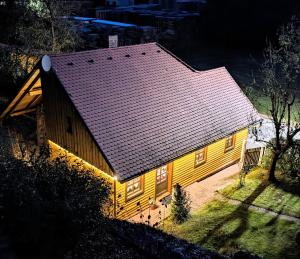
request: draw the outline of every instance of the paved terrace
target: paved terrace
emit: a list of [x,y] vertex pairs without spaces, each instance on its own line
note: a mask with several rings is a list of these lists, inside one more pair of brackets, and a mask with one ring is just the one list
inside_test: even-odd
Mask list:
[[[228,185],[232,183],[236,179],[238,179],[240,170],[238,163],[231,166],[203,180],[194,183],[185,188],[191,199],[191,212],[192,212],[204,205],[206,203],[214,199],[216,195],[216,191],[224,188]],[[157,203],[158,207],[155,210],[147,209],[141,213],[134,216],[127,221],[138,223],[144,223],[152,226],[163,218],[169,216],[170,212],[170,205],[166,208],[159,202]],[[148,223],[148,215],[151,215],[150,222]],[[141,219],[141,214],[143,216]]]

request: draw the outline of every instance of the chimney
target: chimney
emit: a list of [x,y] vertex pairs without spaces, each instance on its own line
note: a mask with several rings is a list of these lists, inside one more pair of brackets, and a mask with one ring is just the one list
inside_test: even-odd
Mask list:
[[118,35],[109,35],[109,48],[114,48],[118,47]]

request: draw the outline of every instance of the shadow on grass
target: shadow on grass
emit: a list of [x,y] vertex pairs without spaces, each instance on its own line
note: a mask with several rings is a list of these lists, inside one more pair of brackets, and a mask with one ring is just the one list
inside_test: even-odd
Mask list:
[[276,186],[286,192],[291,193],[291,194],[300,196],[300,181],[294,180],[295,181],[291,180],[287,181],[288,180],[283,180],[283,181],[277,184]]
[[224,246],[229,240],[227,239],[230,238],[236,239],[238,238],[249,228],[249,224],[248,220],[249,212],[248,210],[250,206],[259,195],[264,191],[266,187],[266,183],[262,182],[244,201],[244,204],[239,205],[237,208],[222,220],[219,221],[207,234],[201,241],[200,239],[200,244],[204,244],[208,242],[211,237],[217,232],[220,232],[222,227],[227,223],[234,220],[239,220],[239,224],[237,228],[232,232],[231,232],[229,236],[228,235],[218,242],[220,247]]
[[270,221],[265,224],[265,226],[273,226],[279,218],[283,211],[284,207],[284,204],[279,212],[277,212],[276,216],[272,217]]
[[[297,169],[295,172],[285,172],[276,171],[276,177],[278,181],[279,182],[272,183],[274,182],[269,182],[282,190],[291,194],[300,196],[300,171],[299,173]],[[266,175],[267,177],[269,176],[267,175]]]

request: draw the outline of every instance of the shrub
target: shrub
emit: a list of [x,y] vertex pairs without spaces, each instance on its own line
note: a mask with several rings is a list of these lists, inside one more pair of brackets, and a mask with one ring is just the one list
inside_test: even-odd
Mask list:
[[25,162],[6,155],[0,149],[0,184],[1,188],[0,203],[1,210],[0,227],[10,238],[12,244],[20,258],[60,258],[71,254],[73,258],[85,253],[92,242],[90,241],[97,228],[101,229],[101,223],[104,219],[102,213],[105,203],[109,201],[109,184],[102,179],[95,176],[94,172],[81,168],[79,163],[70,167],[66,158],[62,157],[50,162],[45,155],[41,155],[29,161]]
[[[280,158],[278,161],[277,167],[276,169],[286,174],[297,174],[300,170],[300,141],[297,141],[295,145],[291,146]],[[261,166],[265,169],[269,169],[271,162],[272,156],[272,152],[271,148],[267,148],[265,153],[262,159],[262,163]]]
[[299,231],[296,235],[296,242],[300,247],[300,233]]
[[173,190],[173,195],[171,205],[171,218],[173,222],[181,224],[182,223],[188,219],[190,210],[190,206],[191,202],[190,199],[185,190],[183,190],[181,186],[178,183],[174,185]]
[[300,174],[300,145],[297,145],[293,146],[285,153],[279,161],[278,165],[282,172],[289,175],[290,176],[295,178],[296,177]]

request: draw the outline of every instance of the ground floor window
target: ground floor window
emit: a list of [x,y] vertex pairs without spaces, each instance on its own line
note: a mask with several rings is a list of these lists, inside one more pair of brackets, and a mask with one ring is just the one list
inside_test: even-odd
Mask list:
[[195,152],[195,167],[199,166],[205,163],[207,158],[207,147],[203,148]]
[[144,179],[142,175],[131,180],[126,183],[126,200],[132,199],[133,198],[143,193],[143,187],[144,183],[143,181]]
[[168,189],[168,169],[166,164],[165,166],[161,167],[156,170],[156,196],[157,196],[167,191]]
[[234,134],[230,136],[225,139],[225,152],[226,152],[233,149],[235,144],[235,134]]

